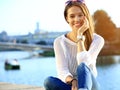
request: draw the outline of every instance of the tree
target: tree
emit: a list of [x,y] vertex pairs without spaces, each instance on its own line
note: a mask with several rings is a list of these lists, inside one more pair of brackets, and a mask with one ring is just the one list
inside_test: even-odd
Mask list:
[[103,38],[107,41],[112,41],[116,39],[116,25],[112,22],[110,17],[108,15],[104,10],[98,10],[94,13],[93,17],[95,22],[95,29],[96,33],[101,34],[99,35],[103,36]]

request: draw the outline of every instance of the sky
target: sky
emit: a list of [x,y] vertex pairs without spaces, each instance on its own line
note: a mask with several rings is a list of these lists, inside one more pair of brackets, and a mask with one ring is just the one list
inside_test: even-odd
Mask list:
[[[70,30],[70,28],[68,24],[66,22],[64,18],[63,11],[64,11],[65,3],[66,0],[0,0],[0,34],[2,31],[6,31],[8,35],[24,35],[30,33],[28,32],[34,33],[34,32],[36,28],[36,23],[39,22],[39,27],[41,31],[46,31],[50,32],[54,31],[53,32],[57,31],[61,32],[62,31],[66,31]],[[113,23],[115,23],[117,27],[120,27],[120,10],[118,10],[120,6],[119,1],[120,0],[85,0],[91,14],[91,15],[97,10],[101,10],[101,9],[106,11],[107,12],[109,17],[111,17],[111,21],[112,19]]]

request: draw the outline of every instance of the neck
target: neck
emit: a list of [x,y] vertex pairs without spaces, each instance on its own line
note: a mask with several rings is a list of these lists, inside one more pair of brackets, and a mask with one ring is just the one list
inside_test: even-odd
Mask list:
[[74,42],[77,42],[77,33],[76,33],[72,31],[73,32],[69,32],[66,36],[67,38]]

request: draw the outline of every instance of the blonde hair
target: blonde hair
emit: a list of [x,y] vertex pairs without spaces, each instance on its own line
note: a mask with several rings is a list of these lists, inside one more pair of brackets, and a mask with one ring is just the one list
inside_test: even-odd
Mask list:
[[88,20],[89,24],[89,29],[84,32],[83,35],[84,35],[86,39],[85,40],[85,44],[84,42],[86,49],[87,50],[88,50],[92,41],[93,37],[94,28],[94,24],[92,18],[86,5],[83,3],[75,1],[71,1],[70,3],[66,5],[64,12],[64,16],[67,22],[66,16],[67,18],[67,13],[68,9],[72,7],[72,6],[76,6],[80,7],[84,14]]

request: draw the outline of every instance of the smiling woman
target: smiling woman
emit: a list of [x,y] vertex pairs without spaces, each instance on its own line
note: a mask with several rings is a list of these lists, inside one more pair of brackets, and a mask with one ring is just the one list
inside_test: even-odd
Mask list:
[[65,3],[64,16],[64,17],[66,21],[69,25],[71,29],[70,28],[71,31],[67,33],[57,37],[54,41],[54,47],[56,63],[56,68],[58,76],[59,77],[53,77],[51,76],[45,79],[44,85],[46,89],[47,90],[57,90],[55,89],[64,90],[91,90],[95,89],[96,90],[98,89],[98,85],[96,79],[97,73],[96,64],[96,60],[98,56],[98,55],[102,48],[104,44],[104,39],[99,35],[94,32],[94,24],[92,20],[92,18],[86,5],[84,1],[85,0],[69,0]]

